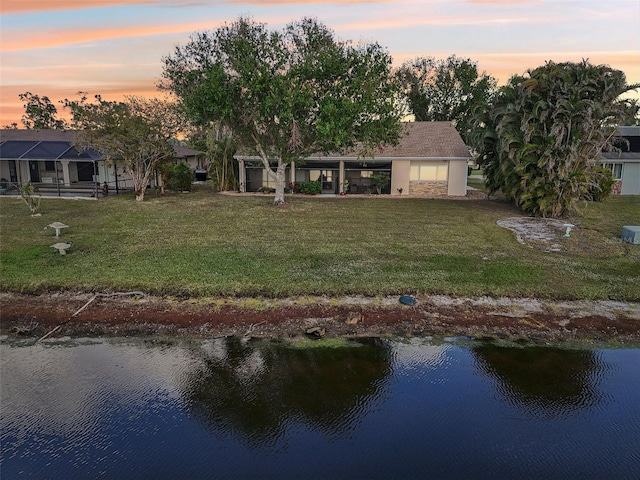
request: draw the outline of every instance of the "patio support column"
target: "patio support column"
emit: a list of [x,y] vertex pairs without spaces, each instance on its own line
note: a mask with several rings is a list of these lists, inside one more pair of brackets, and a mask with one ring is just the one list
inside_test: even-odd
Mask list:
[[242,194],[246,192],[246,173],[245,164],[243,159],[238,159],[239,169],[239,190]]
[[61,162],[63,173],[63,180],[64,184],[66,187],[70,187],[71,185],[69,169],[69,165],[70,161],[68,160],[61,160]]
[[16,172],[18,176],[18,186],[22,187],[22,180],[25,176],[23,171],[22,170],[22,165],[26,165],[28,169],[30,163],[26,162],[22,162],[18,161],[16,163]]
[[99,172],[98,168],[97,163],[96,161],[93,161],[93,169],[94,189],[94,198],[98,199],[99,185]]
[[116,194],[120,193],[119,192],[118,172],[118,169],[116,164],[114,161],[113,165],[115,182]]
[[295,182],[296,175],[295,166],[295,161],[291,161],[290,166],[290,174],[289,183],[294,184]]
[[339,193],[347,193],[344,191],[345,171],[344,164],[344,160],[340,160],[339,163]]
[[60,183],[58,165],[57,160],[54,164],[55,166],[56,177],[55,179],[56,183],[56,187],[58,196],[61,196]]

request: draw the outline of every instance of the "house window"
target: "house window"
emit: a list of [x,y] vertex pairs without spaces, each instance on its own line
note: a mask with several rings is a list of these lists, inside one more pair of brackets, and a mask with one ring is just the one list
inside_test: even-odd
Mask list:
[[613,179],[616,180],[620,180],[622,177],[622,164],[620,163],[607,163],[609,164],[605,164],[605,167],[611,170]]
[[56,170],[55,165],[55,161],[45,161],[45,171],[50,172],[55,172]]
[[441,164],[426,164],[412,165],[410,169],[410,181],[446,181],[448,173],[448,164],[445,163]]

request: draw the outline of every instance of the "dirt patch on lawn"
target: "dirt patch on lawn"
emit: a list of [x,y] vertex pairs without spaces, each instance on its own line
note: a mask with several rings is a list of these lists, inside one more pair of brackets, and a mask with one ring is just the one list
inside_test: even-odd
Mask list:
[[560,241],[564,236],[567,231],[567,225],[571,225],[571,229],[576,227],[567,222],[555,219],[526,217],[512,217],[501,219],[496,222],[499,226],[509,229],[515,233],[517,241],[522,244],[534,248],[538,248],[545,252],[559,252],[565,250],[565,246]]
[[455,336],[564,340],[616,341],[627,344],[640,344],[640,303],[593,301],[554,302],[535,299],[482,298],[456,298],[444,296],[418,296],[415,307],[399,304],[399,297],[370,298],[364,297],[345,297],[341,298],[309,297],[290,299],[176,299],[145,295],[119,296],[96,296],[92,293],[65,293],[42,295],[0,294],[0,332],[6,335],[22,335],[37,339],[59,326],[52,336],[81,336],[110,335],[123,336],[156,334],[213,337],[230,335],[280,338],[304,335],[314,327],[319,327],[329,336]]
[[546,253],[565,253],[580,256],[587,256],[600,259],[620,257],[626,255],[632,246],[626,243],[620,238],[613,237],[609,238],[594,230],[583,228],[578,224],[573,224],[565,219],[557,219],[517,216],[497,220],[497,225],[510,230],[514,233],[518,242],[530,248],[536,249]]

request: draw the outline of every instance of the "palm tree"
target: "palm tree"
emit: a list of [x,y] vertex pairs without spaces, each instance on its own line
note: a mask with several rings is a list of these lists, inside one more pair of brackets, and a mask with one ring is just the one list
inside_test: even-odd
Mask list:
[[487,185],[491,193],[501,191],[524,211],[547,217],[560,217],[572,211],[579,201],[601,198],[608,193],[602,191],[610,181],[599,166],[602,151],[612,149],[617,125],[637,112],[637,102],[619,99],[621,94],[639,85],[627,85],[624,74],[607,66],[592,66],[585,60],[579,63],[549,63],[528,72],[526,76],[514,76],[505,87],[501,88],[491,104],[476,112],[471,140],[479,155],[479,162],[484,166]]
[[209,173],[216,184],[217,189],[221,191],[235,189],[238,187],[238,170],[237,165],[233,157],[236,151],[237,146],[234,138],[232,132],[225,128],[220,124],[215,124],[210,130],[207,135],[206,142],[207,150],[212,161],[209,166]]

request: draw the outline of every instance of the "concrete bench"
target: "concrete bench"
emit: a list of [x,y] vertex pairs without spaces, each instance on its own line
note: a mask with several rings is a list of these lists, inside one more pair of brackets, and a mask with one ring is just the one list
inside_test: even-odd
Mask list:
[[621,236],[623,240],[629,243],[634,244],[640,244],[640,226],[623,226],[622,230],[622,234]]

